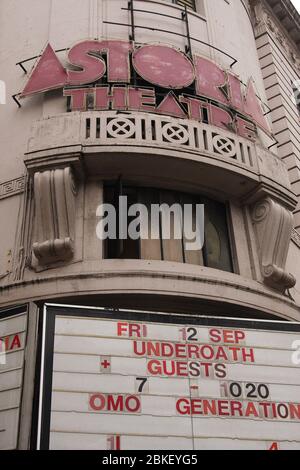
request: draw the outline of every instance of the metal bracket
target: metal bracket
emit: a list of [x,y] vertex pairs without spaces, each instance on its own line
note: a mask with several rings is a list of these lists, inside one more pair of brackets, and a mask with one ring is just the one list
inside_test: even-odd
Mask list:
[[[23,64],[31,61],[34,60],[38,59],[43,54],[39,54],[39,55],[31,57],[27,59],[20,61],[15,64],[20,67],[22,67],[21,68],[25,74],[28,74],[28,72],[26,68],[25,68]],[[60,49],[53,51],[56,53],[67,51],[71,48],[62,48],[64,49]]]
[[129,38],[131,41],[135,41],[135,26],[134,11],[134,7],[133,0],[129,0],[128,5],[128,10],[130,11],[131,21],[131,35],[130,33]]
[[24,67],[23,62],[19,62],[15,65],[19,65],[26,75],[28,73],[27,69]]
[[185,8],[183,12],[181,14],[182,20],[185,21],[186,27],[188,45],[185,47],[185,51],[191,58],[192,56],[192,49],[190,33],[189,23],[187,7],[185,5]]
[[12,98],[16,103],[19,108],[23,107],[22,106],[18,99],[16,98],[21,95],[19,94],[21,93],[17,93],[17,94],[12,95]]
[[[130,11],[131,15],[131,24],[122,23],[106,21],[102,23],[114,25],[129,27],[132,31],[130,36],[130,40],[135,40],[135,31],[137,28],[160,32],[167,33],[179,36],[184,38],[188,40],[188,46],[186,46],[186,53],[190,55],[192,54],[192,41],[200,43],[210,48],[219,52],[227,57],[232,60],[230,67],[231,69],[238,61],[234,57],[222,50],[204,41],[194,38],[190,36],[190,30],[188,16],[188,11],[186,5],[184,10],[181,14],[181,19],[175,16],[157,12],[141,9],[135,9],[134,7],[133,0],[129,0],[128,4],[128,8],[120,8],[123,10]],[[187,33],[185,34],[176,33],[175,31],[167,30],[156,28],[137,25],[135,24],[134,15],[135,12],[139,12],[153,15],[157,15],[169,18],[180,21],[185,21],[186,25]]]

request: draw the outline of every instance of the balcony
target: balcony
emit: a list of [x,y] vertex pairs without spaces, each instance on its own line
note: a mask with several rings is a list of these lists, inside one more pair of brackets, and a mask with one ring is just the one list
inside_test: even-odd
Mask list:
[[55,166],[68,164],[81,165],[84,160],[84,170],[93,175],[108,175],[123,174],[146,182],[148,176],[149,182],[169,179],[183,184],[200,185],[223,192],[229,196],[246,197],[259,186],[266,187],[287,206],[294,207],[295,198],[291,191],[287,171],[283,162],[275,155],[262,147],[231,132],[195,121],[139,112],[94,112],[66,113],[38,121],[33,126],[26,154],[25,163],[29,171],[33,172]]

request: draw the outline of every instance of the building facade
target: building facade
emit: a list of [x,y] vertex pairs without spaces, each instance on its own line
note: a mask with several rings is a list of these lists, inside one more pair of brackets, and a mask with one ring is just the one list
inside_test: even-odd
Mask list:
[[[0,105],[1,129],[0,211],[1,219],[0,274],[0,301],[3,323],[2,338],[12,335],[12,322],[5,326],[7,319],[19,314],[27,341],[15,364],[13,359],[1,372],[0,413],[1,448],[27,448],[36,446],[35,402],[38,395],[42,311],[45,303],[78,305],[168,313],[296,322],[300,321],[300,213],[299,54],[299,15],[288,0],[132,0],[43,0],[26,0],[22,8],[16,0],[3,0],[0,6],[1,79],[6,89],[6,104]],[[187,250],[185,238],[162,238],[164,216],[159,219],[157,239],[130,240],[120,237],[103,241],[96,235],[100,219],[99,206],[104,203],[115,204],[117,196],[126,196],[128,203],[145,205],[202,203],[205,208],[205,244],[197,250]],[[178,222],[175,212],[170,219],[173,226]],[[24,321],[24,306],[29,305]]]

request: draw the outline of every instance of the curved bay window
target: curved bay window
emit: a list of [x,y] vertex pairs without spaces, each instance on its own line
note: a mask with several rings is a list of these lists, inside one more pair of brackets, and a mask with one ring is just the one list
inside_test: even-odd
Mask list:
[[[104,258],[113,259],[137,259],[170,261],[205,266],[226,271],[233,272],[233,267],[227,219],[227,209],[226,205],[202,196],[161,189],[135,187],[124,185],[120,179],[117,183],[104,185],[104,203],[109,204],[115,209],[116,217],[115,237],[108,235],[105,241]],[[195,237],[191,244],[190,230],[187,236],[185,226],[187,206],[192,207],[190,214],[190,226]],[[124,235],[124,222],[122,229],[123,235],[120,235],[120,227],[122,216],[121,211],[126,211],[126,230]],[[130,224],[134,224],[140,236],[135,237],[130,236]],[[144,209],[137,211],[138,219],[127,210],[131,207],[140,207]],[[202,233],[201,245],[196,244],[197,234]],[[201,211],[196,211],[196,206],[204,211],[204,220],[199,217]],[[126,207],[120,203],[120,197],[126,201]],[[159,213],[152,208],[159,208]],[[153,217],[155,212],[159,217]],[[202,232],[200,226],[201,222],[203,227]]]

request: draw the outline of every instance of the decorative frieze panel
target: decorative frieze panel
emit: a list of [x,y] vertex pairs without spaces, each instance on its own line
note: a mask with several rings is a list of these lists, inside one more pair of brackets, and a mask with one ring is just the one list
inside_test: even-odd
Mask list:
[[9,197],[23,192],[24,190],[25,184],[25,180],[24,176],[18,178],[4,182],[0,184],[0,200]]
[[285,271],[286,262],[289,246],[289,242],[291,238],[293,225],[293,217],[292,213],[277,202],[268,197],[256,203],[252,213],[253,221],[256,231],[259,247],[260,254],[261,270],[265,283],[274,288],[282,292],[294,286],[296,282],[295,278],[289,273]]
[[40,264],[44,265],[59,261],[65,261],[71,259],[74,251],[75,223],[75,207],[76,187],[70,166],[69,167],[34,173],[34,182],[35,214],[36,240],[33,244],[33,252]]

